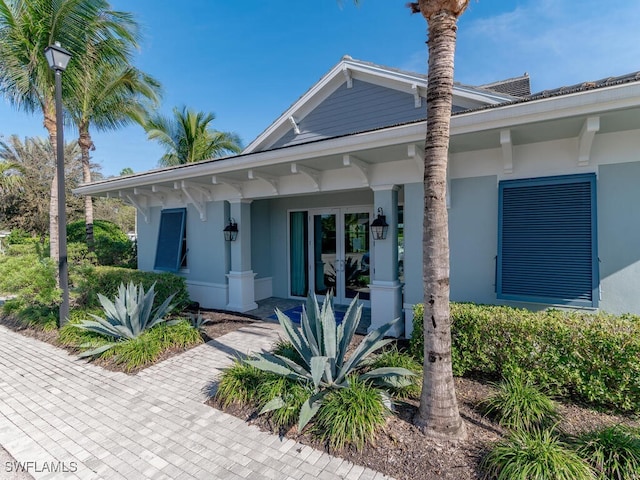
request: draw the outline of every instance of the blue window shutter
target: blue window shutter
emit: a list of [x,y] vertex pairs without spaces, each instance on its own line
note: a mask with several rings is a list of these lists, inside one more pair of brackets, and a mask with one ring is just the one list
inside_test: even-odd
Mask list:
[[164,271],[177,272],[181,264],[182,244],[185,231],[186,219],[186,208],[162,210],[161,215],[154,269]]
[[597,306],[599,279],[597,253],[595,174],[584,174],[524,180],[504,181],[500,183],[497,289],[498,298],[512,300],[578,306]]

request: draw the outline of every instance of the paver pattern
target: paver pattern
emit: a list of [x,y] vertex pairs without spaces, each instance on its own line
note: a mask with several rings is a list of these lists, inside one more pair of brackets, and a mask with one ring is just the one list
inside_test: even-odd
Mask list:
[[[106,370],[72,356],[63,350],[0,327],[0,445],[36,479],[223,479],[380,480],[389,477],[287,439],[265,433],[237,418],[203,404],[221,370],[232,362],[235,357],[268,348],[278,337],[278,325],[257,323],[228,334],[151,367],[134,376]],[[4,463],[0,468],[0,478],[9,477],[18,465]]]

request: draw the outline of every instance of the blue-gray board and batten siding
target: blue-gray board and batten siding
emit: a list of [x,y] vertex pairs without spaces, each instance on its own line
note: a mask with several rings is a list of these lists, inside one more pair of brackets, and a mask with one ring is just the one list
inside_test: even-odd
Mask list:
[[413,95],[355,79],[353,79],[352,87],[348,88],[346,82],[342,85],[308,115],[302,119],[297,119],[300,134],[296,134],[292,128],[273,145],[274,148],[370,130],[377,128],[426,119],[426,108],[423,104],[416,108]]

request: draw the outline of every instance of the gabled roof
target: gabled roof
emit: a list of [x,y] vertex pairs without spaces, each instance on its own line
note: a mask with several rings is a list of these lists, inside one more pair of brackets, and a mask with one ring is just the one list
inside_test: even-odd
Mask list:
[[[416,106],[423,106],[422,99],[426,98],[427,75],[402,70],[353,59],[346,55],[325,75],[311,88],[295,102],[262,133],[246,147],[243,153],[249,153],[266,150],[270,148],[301,121],[339,88],[346,84],[348,89],[353,83],[354,79],[405,93],[414,97]],[[454,104],[458,110],[466,110],[480,106],[497,104],[514,100],[519,97],[487,88],[476,87],[458,83],[454,84]]]

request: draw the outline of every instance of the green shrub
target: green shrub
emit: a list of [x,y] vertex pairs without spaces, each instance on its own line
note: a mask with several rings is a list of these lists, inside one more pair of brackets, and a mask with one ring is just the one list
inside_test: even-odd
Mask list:
[[154,363],[166,352],[179,348],[187,348],[202,343],[202,339],[197,331],[192,328],[185,322],[174,325],[161,323],[141,334],[136,338],[125,341],[114,342],[115,338],[109,338],[94,332],[78,329],[79,319],[86,318],[89,312],[77,310],[70,315],[70,320],[64,327],[60,329],[58,341],[64,346],[71,347],[79,351],[89,348],[97,349],[112,344],[110,348],[98,355],[102,359],[109,359],[118,365],[122,366],[125,371],[130,372]]
[[424,331],[423,323],[424,305],[422,304],[416,304],[413,308],[413,321],[412,323],[413,327],[410,340],[409,351],[412,356],[422,362],[424,357],[424,337],[423,339]]
[[400,351],[396,345],[392,347],[375,356],[372,361],[369,367],[373,369],[388,367],[399,367],[414,372],[415,376],[405,377],[401,377],[395,380],[389,385],[388,390],[394,398],[400,399],[419,398],[421,392],[423,367],[409,352]]
[[90,252],[86,244],[77,242],[70,242],[67,250],[68,260],[70,270],[74,268],[88,266],[93,266],[98,265],[98,263],[95,252]]
[[59,302],[61,294],[56,284],[57,267],[50,258],[41,258],[34,253],[16,256],[10,255],[0,257],[0,294],[15,294],[27,304],[53,305]]
[[[458,376],[474,373],[488,374],[496,377],[511,369],[526,371],[535,383],[553,396],[570,396],[595,405],[627,411],[640,410],[640,317],[628,315],[591,314],[579,311],[567,312],[556,310],[537,312],[501,306],[485,306],[453,303],[451,307],[452,329],[452,358],[454,374]],[[422,306],[416,306],[411,346],[411,352],[422,357]]]
[[589,465],[580,458],[576,452],[558,438],[557,434],[551,430],[532,429],[531,431],[524,430],[511,432],[508,438],[496,444],[482,461],[480,467],[485,479],[506,480],[592,480],[596,478]]
[[38,304],[26,305],[22,304],[15,312],[15,317],[19,323],[26,327],[32,328],[38,330],[50,331],[56,329],[58,325],[59,308],[56,306]]
[[232,404],[247,405],[254,404],[256,399],[258,387],[265,376],[264,372],[246,363],[240,359],[236,359],[232,365],[224,371],[221,376],[215,397],[221,403],[224,408]]
[[26,243],[22,244],[16,244],[8,245],[6,251],[6,256],[12,256],[35,255],[41,257],[40,252],[41,251],[40,244],[36,243]]
[[[134,243],[128,237],[115,223],[105,220],[95,220],[93,224],[94,245],[94,249],[97,260],[100,265],[111,266],[120,266],[132,268],[136,267],[135,248]],[[78,220],[67,225],[67,238],[69,243],[82,243],[86,244],[86,226],[84,220]]]
[[38,242],[38,239],[34,237],[30,234],[24,230],[19,228],[11,230],[10,234],[6,237],[6,241],[8,245],[12,245],[31,244]]
[[518,372],[509,374],[496,386],[498,391],[486,399],[482,406],[486,413],[501,425],[514,430],[548,426],[554,423],[558,416],[554,402],[537,388],[533,384],[524,374]]
[[282,406],[270,411],[269,415],[273,423],[278,427],[283,427],[288,428],[293,425],[299,416],[300,410],[305,401],[313,394],[313,390],[310,385],[303,382],[294,380],[281,376],[264,372],[262,372],[262,379],[257,386],[255,400],[258,408],[261,409],[277,398],[282,399]]
[[79,304],[84,308],[94,308],[100,306],[97,294],[100,293],[109,298],[113,298],[117,293],[120,284],[132,282],[136,284],[142,284],[144,288],[148,289],[155,283],[156,298],[154,308],[158,307],[162,301],[170,295],[175,293],[174,299],[175,311],[179,311],[187,307],[190,302],[185,280],[183,277],[170,273],[155,273],[116,267],[88,267],[82,270],[82,277],[76,290]]
[[356,375],[351,375],[348,380],[348,387],[333,390],[325,397],[319,410],[311,430],[313,435],[333,448],[339,450],[346,446],[353,446],[360,451],[367,443],[373,444],[377,433],[385,424],[389,410],[380,394],[380,390],[372,386],[368,381],[362,380]]
[[279,355],[287,358],[297,363],[303,362],[302,358],[293,345],[290,341],[279,339],[274,346],[272,352],[275,355]]
[[616,425],[584,434],[576,439],[576,448],[579,455],[589,463],[597,473],[599,480],[623,480],[640,479],[640,434],[637,429],[633,429],[620,425]]

